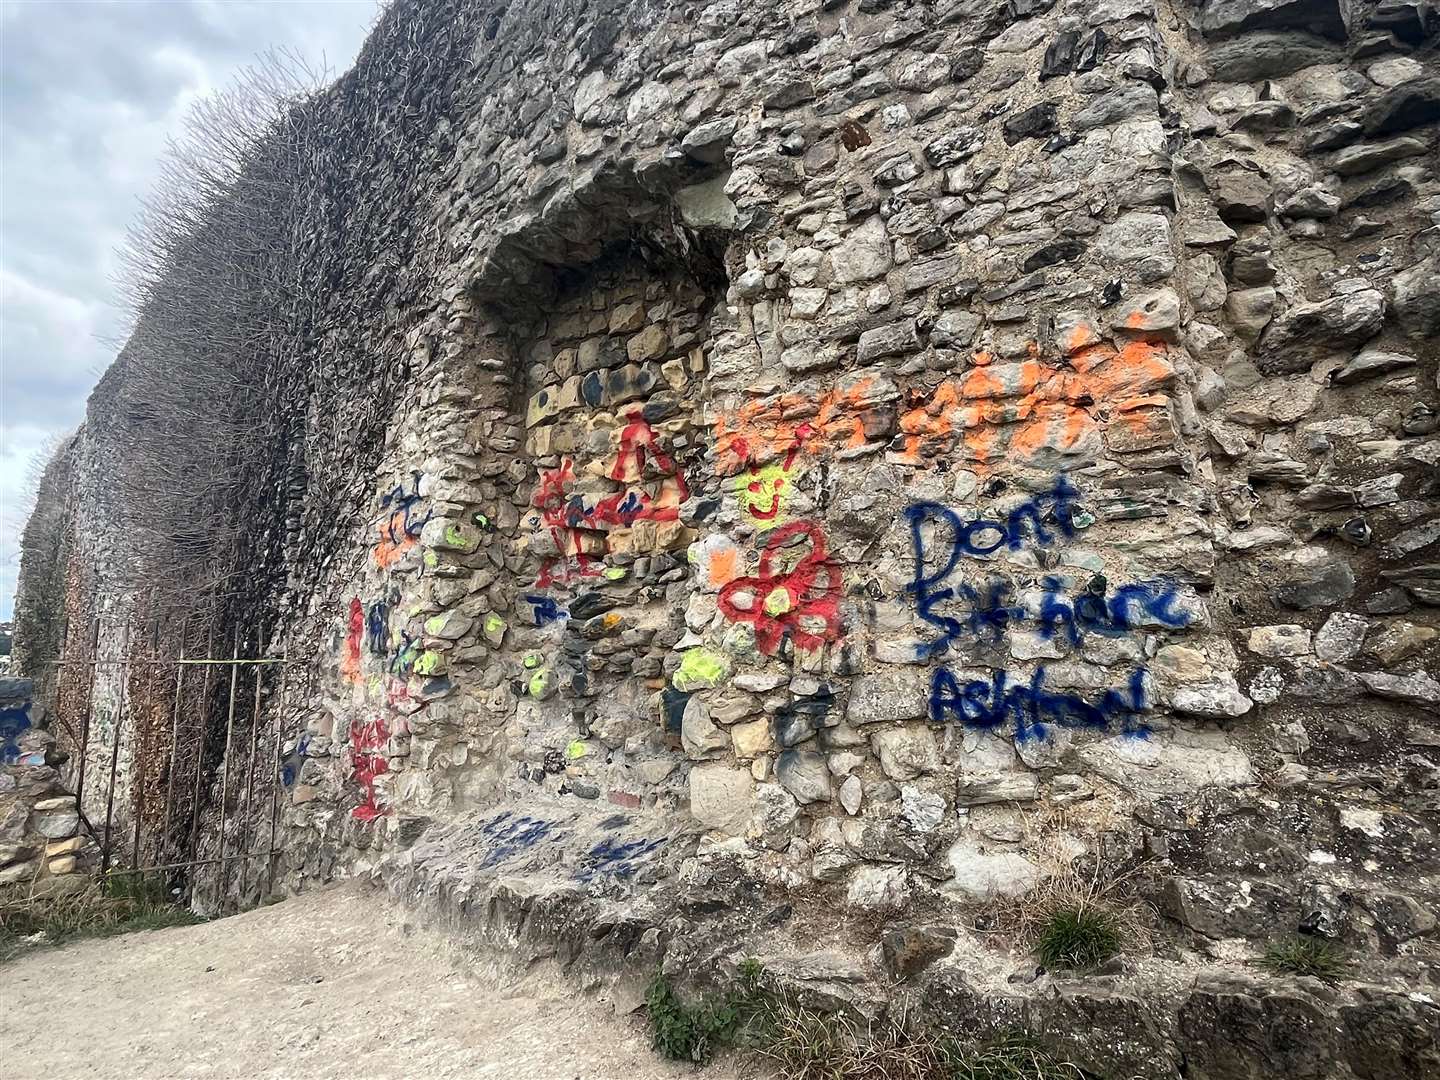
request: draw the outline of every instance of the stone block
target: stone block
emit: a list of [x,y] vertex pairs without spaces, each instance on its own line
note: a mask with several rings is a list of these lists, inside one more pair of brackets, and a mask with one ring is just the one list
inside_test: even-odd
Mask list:
[[690,814],[701,823],[734,836],[744,835],[755,805],[755,781],[748,770],[717,763],[694,766],[689,774]]

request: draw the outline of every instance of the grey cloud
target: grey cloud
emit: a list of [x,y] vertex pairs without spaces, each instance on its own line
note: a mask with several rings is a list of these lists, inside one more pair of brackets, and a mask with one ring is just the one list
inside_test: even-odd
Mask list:
[[[350,64],[378,10],[372,0],[294,0],[282,3],[235,0],[134,0],[124,3],[43,1],[0,5],[0,157],[6,182],[0,225],[0,284],[4,308],[0,349],[0,511],[15,507],[30,449],[80,422],[89,388],[114,355],[113,338],[124,324],[113,282],[114,253],[153,179],[166,136],[179,133],[185,110],[198,96],[227,85],[238,71],[270,47],[288,47],[319,67],[322,59],[339,71]],[[17,522],[13,513],[2,513],[0,519],[0,618],[8,618],[12,597]]]

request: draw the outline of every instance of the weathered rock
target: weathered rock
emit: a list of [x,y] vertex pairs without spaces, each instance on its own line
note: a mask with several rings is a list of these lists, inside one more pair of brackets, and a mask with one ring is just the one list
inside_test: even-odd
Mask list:
[[872,734],[871,741],[885,774],[893,780],[910,780],[924,773],[930,773],[939,768],[941,761],[934,735],[928,727],[913,725],[907,727],[886,729]]
[[895,979],[906,980],[921,972],[936,960],[948,955],[953,949],[957,936],[956,930],[950,926],[921,926],[899,927],[888,929],[881,938],[881,957],[887,970]]
[[830,253],[835,280],[841,283],[863,282],[879,277],[888,271],[893,263],[890,244],[883,222],[877,217],[872,217],[850,233],[846,240]]
[[1308,629],[1294,624],[1286,624],[1252,628],[1249,635],[1248,648],[1253,652],[1263,656],[1274,658],[1299,656],[1309,654],[1311,650],[1311,634]]
[[693,759],[703,759],[713,757],[730,746],[730,736],[712,723],[707,706],[697,697],[693,697],[686,703],[682,723],[682,742],[687,755]]
[[1385,302],[1383,295],[1375,289],[1360,289],[1316,303],[1295,305],[1272,322],[1260,343],[1258,363],[1262,371],[1271,374],[1307,370],[1314,361],[1316,352],[1335,350],[1362,344],[1379,333],[1383,325]]
[[1372,136],[1404,131],[1440,120],[1440,75],[1407,80],[1389,89],[1365,108],[1363,118],[1365,134]]
[[1281,568],[1282,580],[1271,592],[1275,602],[1281,606],[1299,610],[1334,606],[1349,598],[1355,590],[1355,577],[1352,569],[1345,559],[1318,546],[1307,546],[1293,553]]
[[1348,34],[1348,6],[1340,0],[1207,0],[1200,15],[1200,27],[1205,34],[1234,33],[1247,30],[1273,29],[1294,29],[1310,31],[1343,42]]
[[1044,877],[1044,870],[1016,851],[1007,849],[1005,845],[986,844],[966,834],[952,845],[945,857],[954,876],[942,887],[943,891],[954,893],[970,901],[987,901],[995,898],[1020,896],[1035,888]]
[[784,752],[776,759],[775,770],[776,778],[799,803],[804,804],[830,801],[833,796],[831,775],[824,755],[813,751],[792,749]]
[[863,911],[882,912],[895,912],[903,909],[909,897],[908,873],[902,868],[862,867],[853,872],[846,894],[846,902],[849,907]]
[[690,802],[690,813],[697,821],[732,835],[742,835],[747,827],[755,802],[755,782],[749,771],[718,763],[694,766],[689,774]]
[[959,780],[956,796],[957,804],[964,806],[974,806],[1010,802],[1034,802],[1039,796],[1039,785],[1036,776],[1030,772],[973,773],[966,771]]
[[1405,369],[1417,364],[1417,358],[1406,354],[1373,348],[1369,348],[1361,351],[1344,366],[1331,376],[1333,382],[1343,385]]
[[928,713],[929,680],[926,672],[907,669],[859,676],[852,684],[845,717],[852,724],[867,724],[888,721],[923,719]]
[[1272,190],[1270,184],[1258,173],[1246,170],[1230,170],[1212,179],[1211,187],[1216,209],[1221,219],[1231,225],[1265,221],[1268,216]]
[[1204,682],[1187,684],[1175,689],[1170,696],[1170,703],[1178,711],[1194,715],[1210,717],[1233,717],[1243,715],[1251,709],[1253,702],[1240,691],[1234,676],[1228,673],[1217,673]]
[[1427,153],[1431,146],[1426,140],[1411,136],[1402,136],[1388,141],[1355,144],[1337,151],[1330,160],[1329,167],[1342,176],[1354,176],[1369,172],[1394,161]]
[[1414,338],[1425,339],[1440,335],[1440,255],[1432,257],[1396,274],[1391,285],[1391,306],[1395,317],[1407,334]]
[[1433,713],[1440,713],[1440,682],[1423,672],[1412,675],[1396,675],[1385,673],[1362,673],[1358,676],[1372,693],[1381,697],[1422,707]]
[[1323,660],[1334,663],[1343,663],[1352,659],[1359,654],[1369,630],[1369,620],[1361,615],[1344,612],[1336,612],[1329,617],[1314,638],[1313,644],[1315,655]]
[[1335,45],[1321,38],[1298,33],[1256,32],[1213,45],[1206,51],[1205,60],[1214,78],[1222,82],[1245,82],[1260,78],[1278,78],[1315,65],[1333,63],[1341,57]]

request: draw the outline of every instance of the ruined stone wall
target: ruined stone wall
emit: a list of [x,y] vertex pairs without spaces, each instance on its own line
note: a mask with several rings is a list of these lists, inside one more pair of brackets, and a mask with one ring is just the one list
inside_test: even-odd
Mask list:
[[[1077,833],[1098,832],[1159,799],[1277,782],[1292,802],[1311,798],[1312,775],[1349,765],[1391,772],[1434,730],[1426,547],[1434,542],[1433,147],[1436,102],[1422,44],[1433,29],[1421,9],[1337,12],[1313,38],[1308,7],[1247,14],[1155,10],[1143,3],[1071,11],[1005,7],[753,14],[709,7],[685,30],[610,26],[608,51],[534,56],[523,79],[454,124],[461,155],[508,217],[498,226],[456,189],[436,201],[447,232],[469,228],[479,253],[454,265],[456,292],[415,339],[436,374],[382,475],[363,578],[333,609],[336,695],[299,768],[304,806],[337,799],[356,821],[444,813],[533,785],[630,807],[687,805],[700,823],[757,840],[803,876],[861,881],[900,904],[915,873],[965,897],[1026,889],[1043,871],[1017,825],[1017,807],[1064,805]],[[1213,881],[1203,858],[1170,891],[1181,918],[1221,918],[1237,880]],[[1282,876],[1324,860],[1346,834],[1330,811],[1312,846],[1266,868]],[[1215,822],[1254,812],[1242,803],[1209,808]]]
[[[1437,846],[1437,339],[1440,335],[1440,88],[1434,7],[1405,1],[862,3],[513,7],[461,23],[475,71],[431,136],[454,153],[414,184],[426,193],[408,222],[433,276],[374,331],[408,358],[379,461],[356,460],[372,510],[297,593],[284,723],[281,879],[295,889],[398,859],[433,824],[430,867],[510,875],[539,867],[596,896],[663,879],[700,889],[749,882],[835,910],[964,921],[1077,865],[1136,875],[1173,955],[1223,966],[1299,929],[1363,951],[1378,982],[1433,979]],[[1371,1076],[1362,1047],[1338,1075]]]
[[0,892],[22,896],[67,891],[84,885],[96,851],[82,831],[75,796],[60,783],[57,767],[61,760],[56,751],[50,716],[34,700],[32,683],[29,679],[0,678]]

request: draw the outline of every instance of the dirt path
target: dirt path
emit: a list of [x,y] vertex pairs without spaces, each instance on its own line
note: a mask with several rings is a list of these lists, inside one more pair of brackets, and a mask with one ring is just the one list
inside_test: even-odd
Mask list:
[[736,1080],[738,1074],[723,1065],[702,1071],[662,1061],[651,1052],[643,1023],[561,984],[537,980],[509,986],[480,971],[433,933],[404,930],[401,911],[351,884],[208,924],[145,932],[36,951],[0,967],[0,997],[6,1017],[0,1031],[0,1078],[7,1080],[218,1078],[466,1080]]

